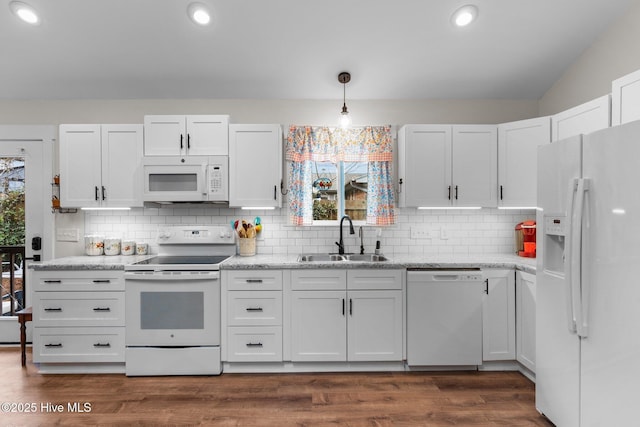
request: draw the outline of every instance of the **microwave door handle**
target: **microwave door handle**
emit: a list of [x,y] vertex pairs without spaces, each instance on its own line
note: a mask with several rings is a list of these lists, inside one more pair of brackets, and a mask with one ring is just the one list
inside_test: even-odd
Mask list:
[[202,172],[200,176],[201,178],[201,183],[200,183],[202,191],[202,200],[204,201],[208,200],[208,196],[209,188],[208,184],[209,182],[209,169],[208,164],[203,164],[202,167]]

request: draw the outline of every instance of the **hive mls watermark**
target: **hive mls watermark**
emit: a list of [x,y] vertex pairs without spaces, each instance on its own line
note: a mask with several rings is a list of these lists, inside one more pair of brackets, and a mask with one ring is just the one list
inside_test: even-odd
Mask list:
[[92,404],[89,402],[68,402],[64,403],[50,402],[42,402],[38,403],[34,402],[2,402],[0,405],[1,412],[6,413],[88,413],[92,411]]

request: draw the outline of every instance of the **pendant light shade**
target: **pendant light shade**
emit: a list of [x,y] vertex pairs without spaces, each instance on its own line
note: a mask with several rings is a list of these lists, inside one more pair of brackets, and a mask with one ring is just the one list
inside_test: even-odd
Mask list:
[[350,73],[346,72],[341,72],[338,76],[338,81],[343,84],[343,104],[339,119],[340,127],[345,129],[351,126],[352,121],[346,105],[346,85],[351,79]]

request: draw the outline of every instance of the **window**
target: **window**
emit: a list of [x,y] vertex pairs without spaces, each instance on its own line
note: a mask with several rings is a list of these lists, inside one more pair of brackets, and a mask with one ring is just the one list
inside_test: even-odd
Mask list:
[[286,157],[289,162],[289,174],[288,181],[290,222],[295,225],[321,224],[330,221],[336,221],[346,214],[354,220],[376,225],[388,225],[394,223],[394,197],[392,177],[392,141],[389,127],[369,127],[349,130],[291,126],[287,141]]
[[312,162],[313,177],[312,182],[313,210],[313,223],[320,221],[336,221],[346,214],[354,221],[366,221],[367,211],[368,176],[368,162],[347,162],[341,161],[337,163],[325,162]]

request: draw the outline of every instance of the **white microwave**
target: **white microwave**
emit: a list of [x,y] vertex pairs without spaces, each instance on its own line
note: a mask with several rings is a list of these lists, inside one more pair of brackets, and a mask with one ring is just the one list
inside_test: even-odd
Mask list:
[[228,201],[228,156],[208,156],[162,157],[143,157],[143,174],[144,178],[143,201],[148,202],[221,202]]

